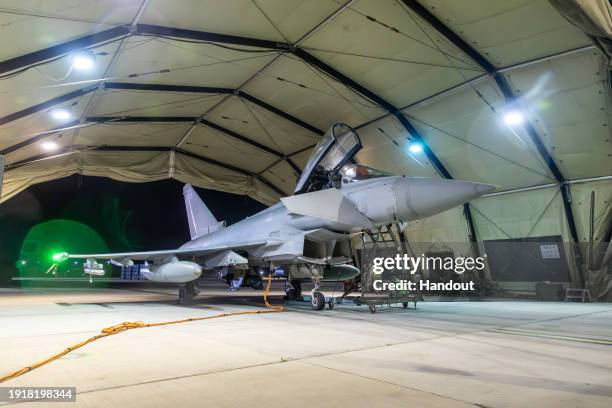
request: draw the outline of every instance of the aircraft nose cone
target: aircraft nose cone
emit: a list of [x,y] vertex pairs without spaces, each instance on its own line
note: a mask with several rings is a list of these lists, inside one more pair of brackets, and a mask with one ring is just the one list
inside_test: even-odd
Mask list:
[[490,192],[491,192],[497,188],[497,186],[483,183],[477,183],[473,182],[474,188],[477,195],[477,197],[479,197]]
[[398,181],[396,185],[396,194],[399,216],[406,220],[424,218],[444,211],[472,200],[494,190],[496,186],[480,183],[456,180],[417,178],[406,178]]

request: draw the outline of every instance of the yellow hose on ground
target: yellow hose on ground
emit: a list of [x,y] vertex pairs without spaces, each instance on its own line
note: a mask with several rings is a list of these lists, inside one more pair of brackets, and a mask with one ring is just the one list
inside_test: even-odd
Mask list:
[[46,359],[8,374],[4,376],[0,377],[0,383],[7,381],[25,374],[54,361],[86,345],[102,338],[118,334],[133,329],[169,325],[197,321],[214,319],[233,316],[272,313],[282,312],[286,309],[282,306],[273,305],[268,302],[267,296],[271,286],[272,278],[269,274],[268,282],[263,294],[264,303],[268,310],[251,311],[227,313],[203,317],[197,317],[165,322],[149,323],[145,323],[141,321],[131,322],[124,322],[101,330],[101,334],[94,336],[68,348]]

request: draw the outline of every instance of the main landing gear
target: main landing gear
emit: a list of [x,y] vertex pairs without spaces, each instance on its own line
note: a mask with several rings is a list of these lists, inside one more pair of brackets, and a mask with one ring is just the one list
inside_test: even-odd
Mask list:
[[301,301],[302,297],[301,282],[298,280],[287,280],[285,286],[285,296],[286,300],[294,300]]
[[197,281],[195,280],[187,283],[179,284],[179,290],[178,303],[181,305],[188,305],[192,304],[195,297],[200,291],[197,285]]

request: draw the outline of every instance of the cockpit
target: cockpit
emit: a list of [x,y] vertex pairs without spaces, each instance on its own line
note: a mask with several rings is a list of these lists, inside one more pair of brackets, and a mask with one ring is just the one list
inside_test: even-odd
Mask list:
[[345,184],[372,178],[390,176],[387,173],[356,163],[354,157],[362,147],[361,141],[355,130],[343,123],[333,124],[315,147],[311,154],[295,189],[294,194],[316,191],[328,188],[339,188]]
[[342,184],[347,184],[353,182],[371,179],[373,178],[386,177],[391,176],[391,174],[369,167],[364,165],[356,164],[347,165],[342,168],[340,172],[342,179]]

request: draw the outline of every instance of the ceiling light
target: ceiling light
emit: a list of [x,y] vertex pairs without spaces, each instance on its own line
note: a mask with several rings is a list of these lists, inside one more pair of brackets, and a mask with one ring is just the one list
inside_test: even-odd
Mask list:
[[59,120],[66,120],[70,119],[72,115],[70,110],[65,108],[56,108],[51,111],[51,115],[54,119]]
[[408,147],[409,151],[412,153],[416,154],[422,152],[423,148],[422,144],[418,142],[411,142]]
[[522,113],[518,111],[509,111],[503,118],[506,125],[511,126],[519,125],[523,122],[524,118]]
[[73,68],[80,70],[88,70],[92,69],[95,65],[95,57],[92,53],[86,52],[79,52],[73,56]]
[[56,142],[52,141],[47,141],[42,143],[41,142],[41,146],[44,150],[49,151],[53,151],[58,149],[59,147],[59,146]]

